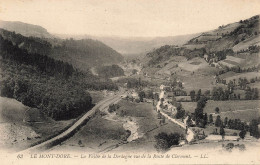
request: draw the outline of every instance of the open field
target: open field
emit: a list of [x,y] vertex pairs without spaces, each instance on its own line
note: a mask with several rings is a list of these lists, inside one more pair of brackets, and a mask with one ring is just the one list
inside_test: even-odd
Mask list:
[[244,60],[240,65],[241,68],[248,68],[256,66],[260,64],[260,53],[256,53],[250,54],[249,52],[246,52],[242,53],[236,54],[236,58],[237,57],[244,59]]
[[247,78],[247,79],[249,82],[251,78],[260,77],[260,72],[252,72],[240,73],[228,72],[219,76],[221,77],[219,78],[224,79],[228,82],[231,80],[235,79],[238,80],[240,78]]
[[[222,120],[224,120],[225,116],[226,117],[229,119],[240,119],[241,121],[250,122],[254,119],[258,119],[260,116],[260,111],[259,109],[256,109],[252,110],[239,111],[223,112],[219,114]],[[216,113],[215,115],[213,115],[214,120],[217,115]]]
[[156,72],[158,74],[165,74],[170,75],[171,73],[178,72],[181,70],[178,66],[179,63],[181,62],[185,62],[188,60],[185,57],[181,56],[176,56],[172,57],[169,61],[168,64],[163,67],[163,68]]
[[232,56],[226,56],[226,58],[227,59],[217,62],[221,64],[229,67],[240,66],[240,64],[242,64],[245,60],[241,58]]
[[196,71],[198,72],[202,75],[208,76],[212,76],[216,75],[216,72],[217,74],[220,69],[215,67],[207,66],[207,67],[199,69]]
[[[40,137],[40,135],[36,133],[33,129],[24,122],[22,121],[26,118],[27,119],[31,116],[29,113],[26,113],[30,108],[17,101],[14,99],[7,98],[3,97],[0,97],[0,134],[1,132],[0,141],[0,147],[11,151],[15,151],[28,147],[34,140],[38,140],[36,138]],[[32,116],[37,117],[33,115],[32,115]],[[38,121],[38,118],[34,118],[37,119]]]
[[[218,107],[219,107],[220,111],[220,116],[223,121],[225,117],[228,117],[230,119],[240,119],[243,121],[249,122],[253,119],[258,119],[260,116],[260,111],[259,107],[260,103],[260,100],[249,100],[231,101],[213,101],[209,100],[204,109],[204,112],[211,113],[215,113],[215,108]],[[215,118],[218,114],[213,115],[215,121]]]
[[232,92],[234,92],[234,94],[238,95],[239,93],[240,97],[241,100],[245,99],[245,95],[246,91],[244,90],[236,89]]
[[218,107],[220,108],[220,112],[232,111],[241,110],[254,109],[259,108],[260,102],[260,100],[243,100],[225,101],[215,101],[209,100],[206,105],[204,109],[204,112],[210,113],[214,113],[215,112],[215,108]]
[[202,68],[204,68],[208,66],[208,63],[202,58],[197,57],[195,58],[194,58],[188,61],[179,63],[178,65],[181,69],[186,70],[192,72]]
[[194,113],[194,111],[197,105],[197,102],[181,102],[183,108],[184,108],[186,112]]
[[218,86],[224,87],[224,85],[222,84],[215,84],[215,80],[213,75],[204,75],[197,73],[196,73],[192,75],[191,74],[187,75],[179,75],[180,79],[183,83],[184,90],[188,93],[192,90],[194,90],[196,91],[200,89],[204,92],[207,90],[211,90],[213,87]]
[[228,60],[221,60],[223,61],[219,61],[218,64],[219,64],[229,67],[229,68],[237,66],[238,64],[232,61]]
[[229,60],[235,62],[239,64],[243,62],[245,60],[243,59],[238,57],[230,56],[226,56],[226,60]]
[[121,110],[125,112],[122,117],[129,117],[134,118],[138,126],[138,133],[143,134],[141,138],[135,140],[128,143],[123,140],[126,135],[126,131],[123,127],[123,123],[116,120],[108,120],[98,115],[92,119],[77,133],[63,144],[54,148],[56,152],[56,150],[61,150],[63,151],[67,149],[74,151],[100,151],[98,152],[106,151],[118,152],[135,151],[155,151],[154,146],[155,143],[154,136],[161,132],[168,132],[166,133],[175,132],[184,133],[184,130],[172,123],[167,121],[164,125],[160,125],[157,113],[153,108],[152,104],[142,103],[138,103],[128,102],[123,100],[118,103],[120,107],[116,112],[117,116],[121,116],[120,114]]
[[155,150],[154,146],[155,142],[154,136],[160,133],[161,132],[172,133],[177,132],[181,134],[184,134],[184,129],[180,128],[178,125],[174,124],[166,119],[166,123],[162,125],[158,122],[162,119],[158,119],[158,115],[156,111],[153,108],[152,104],[144,103],[136,103],[128,102],[124,100],[123,100],[118,104],[121,106],[118,111],[125,110],[126,114],[126,116],[128,115],[136,118],[138,123],[139,127],[138,131],[140,131],[140,133],[144,134],[143,137],[129,143],[120,147],[113,151],[119,152],[120,151],[145,151],[154,152]]
[[24,105],[20,102],[19,102],[14,99],[7,98],[3,97],[0,97],[0,122],[16,122],[18,123],[23,122],[24,117],[25,113],[25,112],[30,108]]
[[156,127],[157,127],[161,126],[159,124],[158,115],[153,106],[151,105],[153,104],[145,103],[135,103],[128,101],[122,100],[119,104],[120,108],[117,110],[117,114],[118,113],[123,110],[125,112],[125,116],[130,116],[139,119],[138,122],[140,126],[139,127],[140,132],[144,133]]
[[188,49],[193,50],[196,49],[194,48],[199,49],[205,47],[205,44],[189,44],[182,46],[186,48]]
[[[218,134],[220,130],[220,127],[215,127],[212,123],[211,125],[207,125],[205,128],[195,127],[191,127],[191,128],[194,132],[195,130],[200,132],[201,133],[205,132],[203,133],[208,136],[209,135],[211,134],[217,129]],[[227,136],[231,136],[235,133],[237,133],[237,135],[239,134],[240,130],[229,129],[225,128],[224,131],[225,129],[225,135]]]
[[21,150],[27,148],[32,144],[36,142],[47,138],[55,134],[69,125],[74,120],[62,121],[55,121],[51,119],[44,116],[38,109],[25,106],[20,102],[13,99],[8,98],[0,97],[0,120],[1,144],[0,143],[1,148],[5,148],[11,151],[16,151]]
[[84,151],[92,152],[96,152],[105,150],[106,148],[117,144],[120,143],[126,134],[126,132],[123,127],[123,124],[102,118],[102,114],[97,114],[96,116],[89,120],[87,124],[80,129],[74,136],[69,139],[65,141],[59,146],[57,146],[53,147],[53,150],[58,151],[77,151],[86,152]]
[[202,36],[198,37],[198,41],[201,42],[214,41],[222,37],[219,35],[220,36],[214,35],[200,35]]
[[[127,135],[127,133],[123,126],[123,124],[121,121],[117,120],[106,119],[106,115],[102,113],[98,114],[93,118],[84,126],[71,138],[64,142],[59,146],[54,147],[53,150],[57,151],[61,150],[62,151],[66,150],[75,151],[107,152],[112,151],[112,152],[141,151],[155,151],[154,147],[155,141],[154,136],[161,132],[173,133],[174,132],[184,133],[184,130],[172,123],[166,120],[166,123],[162,125],[159,124],[160,119],[157,119],[158,116],[152,105],[147,103],[135,103],[128,101],[123,100],[118,103],[121,107],[114,113],[118,114],[115,116],[128,117],[134,119],[138,126],[138,133],[143,134],[141,138],[128,142],[124,140]],[[121,111],[125,112],[123,116],[120,115]]]
[[260,82],[254,82],[256,83],[252,83],[248,85],[249,87],[254,88],[258,88],[260,91]]
[[180,102],[185,101],[191,101],[191,100],[190,96],[175,96],[176,100],[176,101]]
[[[219,116],[220,115],[222,119],[222,120],[226,117],[228,117],[230,119],[240,119],[246,121],[250,121],[253,119],[257,119],[260,115],[260,109],[256,109],[260,107],[260,100],[249,100],[231,101],[215,101],[209,100],[206,105],[203,111],[209,114],[211,113],[215,113],[215,108],[219,106],[220,112]],[[195,107],[196,109],[197,103],[195,102],[181,102],[182,105],[186,112],[194,113]],[[213,115],[216,117],[217,115],[218,114]]]
[[244,49],[245,51],[249,46],[254,45],[260,45],[260,39],[259,35],[257,36],[253,36],[255,37],[250,38],[239,43],[233,47],[233,51],[239,51]]

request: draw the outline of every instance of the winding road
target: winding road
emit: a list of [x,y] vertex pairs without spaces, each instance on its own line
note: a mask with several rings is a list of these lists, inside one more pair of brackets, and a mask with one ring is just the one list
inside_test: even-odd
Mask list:
[[[157,104],[156,109],[157,111],[161,111],[160,112],[163,116],[171,121],[176,124],[180,126],[185,129],[186,129],[187,125],[186,126],[186,122],[184,123],[180,121],[178,121],[178,120],[171,117],[162,111],[160,106],[161,102],[161,98],[164,98],[164,90],[161,90],[161,92],[159,96],[159,100]],[[194,138],[194,133],[189,127],[187,131],[186,139],[188,142],[188,143],[192,141]],[[186,118],[184,121],[185,121],[188,119]]]
[[120,91],[117,95],[114,95],[107,98],[101,101],[97,104],[90,110],[84,115],[75,122],[72,126],[62,133],[44,142],[19,152],[25,153],[29,153],[34,151],[45,150],[54,146],[54,145],[66,140],[72,136],[76,131],[92,117],[100,110],[102,110],[107,107],[111,104],[116,102],[120,100],[121,99],[121,95],[125,92],[124,91]]

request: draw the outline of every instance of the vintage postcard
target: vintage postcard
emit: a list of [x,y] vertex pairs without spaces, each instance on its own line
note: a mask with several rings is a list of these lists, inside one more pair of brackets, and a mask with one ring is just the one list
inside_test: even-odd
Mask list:
[[260,31],[259,24],[260,0],[0,0],[0,153],[1,165],[22,164],[154,164],[260,164]]

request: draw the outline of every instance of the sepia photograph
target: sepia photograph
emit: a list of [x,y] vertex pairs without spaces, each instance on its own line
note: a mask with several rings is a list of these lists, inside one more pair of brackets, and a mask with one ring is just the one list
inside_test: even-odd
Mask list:
[[0,157],[2,165],[17,164],[25,165],[36,164],[42,165],[47,164],[135,164],[163,165],[177,164],[260,164],[260,28],[259,24],[260,8],[260,0],[0,0]]

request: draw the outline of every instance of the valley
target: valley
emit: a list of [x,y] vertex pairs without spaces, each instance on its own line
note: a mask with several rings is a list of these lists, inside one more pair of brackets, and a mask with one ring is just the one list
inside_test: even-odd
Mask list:
[[[125,39],[114,37],[109,38],[82,36],[66,39],[49,34],[46,29],[33,25],[21,23],[1,22],[0,39],[1,44],[0,69],[1,95],[0,99],[1,147],[9,152],[25,152],[40,151],[49,152],[64,151],[98,153],[130,152],[169,153],[174,151],[197,150],[204,149],[210,153],[215,149],[219,152],[227,153],[236,150],[245,152],[259,145],[260,103],[259,91],[260,73],[259,14],[250,18],[218,27],[217,29],[197,34],[171,37],[147,39],[133,38]],[[32,29],[31,33],[22,29]]]

